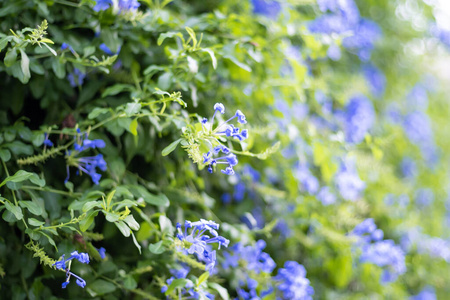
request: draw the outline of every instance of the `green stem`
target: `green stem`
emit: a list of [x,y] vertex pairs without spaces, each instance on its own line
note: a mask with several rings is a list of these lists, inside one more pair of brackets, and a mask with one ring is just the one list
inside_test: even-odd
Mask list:
[[45,187],[26,186],[22,186],[22,189],[27,189],[43,191],[53,193],[59,194],[67,196],[74,197],[80,196],[83,194],[81,193],[75,193],[58,190]]

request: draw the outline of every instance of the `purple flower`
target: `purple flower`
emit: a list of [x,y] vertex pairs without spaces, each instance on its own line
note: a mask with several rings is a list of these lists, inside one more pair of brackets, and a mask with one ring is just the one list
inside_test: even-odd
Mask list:
[[300,182],[303,188],[306,192],[310,194],[316,194],[319,188],[319,182],[316,177],[312,174],[306,165],[299,165],[297,168],[296,173],[296,177]]
[[140,5],[138,1],[134,0],[119,0],[119,2],[118,4],[120,12],[127,11],[135,12],[138,8]]
[[329,187],[322,187],[317,195],[317,198],[321,201],[323,205],[328,205],[332,204],[336,202],[336,196],[331,192]]
[[278,1],[264,0],[251,0],[253,7],[253,12],[254,14],[258,14],[266,16],[271,19],[276,19],[279,14],[281,10],[281,6]]
[[80,70],[78,68],[74,68],[73,72],[72,72],[67,75],[67,79],[68,79],[71,86],[73,87],[82,86],[85,78],[86,77],[86,73],[84,73]]
[[386,86],[386,78],[382,71],[372,65],[366,65],[363,67],[363,71],[365,78],[369,84],[370,90],[373,95],[378,98],[382,96],[384,94]]
[[335,178],[335,182],[338,190],[342,197],[347,200],[353,201],[357,200],[361,193],[365,188],[365,184],[359,177],[353,161],[348,161],[341,165],[340,171],[336,174]]
[[[178,222],[176,226],[177,230],[177,237],[182,243],[183,247],[178,250],[189,254],[195,254],[200,261],[206,263],[206,270],[212,271],[215,265],[216,259],[216,251],[211,249],[211,248],[208,244],[217,243],[220,249],[221,245],[226,247],[229,245],[229,241],[223,237],[218,235],[217,231],[219,229],[219,225],[212,221],[202,220],[195,222],[185,221],[184,230],[184,234],[181,230],[181,224]],[[203,234],[208,231],[212,236],[212,237]],[[188,228],[193,228],[190,234],[188,234]]]
[[366,19],[361,19],[360,21],[354,29],[354,34],[348,37],[344,38],[343,42],[343,46],[355,54],[359,56],[362,61],[367,61],[370,59],[371,53],[374,47],[375,41],[381,37],[382,33],[380,27],[374,22],[370,20]]
[[54,146],[53,142],[49,140],[49,135],[46,133],[44,133],[44,141],[43,143],[45,146],[52,147]]
[[437,297],[434,288],[430,286],[426,286],[420,293],[415,296],[410,297],[409,300],[437,300]]
[[346,141],[350,143],[358,143],[362,142],[367,132],[370,130],[374,123],[375,119],[375,114],[374,109],[370,100],[363,96],[359,95],[351,98],[345,109],[344,118],[344,125]]
[[75,277],[77,285],[78,285],[83,288],[86,286],[86,282],[82,278],[75,274],[71,272],[70,271],[70,267],[68,270],[66,264],[70,261],[74,259],[76,259],[82,263],[88,264],[90,261],[89,262],[89,257],[87,253],[78,253],[78,251],[73,251],[68,259],[64,259],[65,255],[62,255],[61,260],[58,261],[53,264],[57,269],[66,271],[66,281],[62,284],[62,288],[66,288],[69,283],[69,280],[71,276]]
[[106,249],[103,247],[100,248],[96,250],[98,251],[101,258],[101,259],[105,259],[106,257]]
[[222,114],[226,113],[225,112],[225,108],[223,104],[221,103],[216,103],[214,106],[214,110],[220,112]]
[[270,274],[276,266],[275,262],[270,256],[270,255],[262,251],[266,246],[266,242],[263,240],[258,240],[254,246],[244,246],[240,243],[235,244],[230,250],[224,253],[223,269],[233,268],[237,268],[239,261],[244,262],[246,266],[246,270],[257,273],[258,274],[262,272]]
[[96,0],[96,4],[93,9],[97,12],[106,10],[113,5],[113,4],[112,0]]
[[304,267],[300,264],[294,261],[286,261],[283,268],[279,269],[277,276],[274,279],[279,282],[276,287],[283,295],[283,299],[302,300],[310,300],[314,294],[314,289],[310,285],[310,281],[306,277],[306,271]]
[[107,44],[102,43],[99,47],[100,51],[101,50],[108,55],[112,56],[113,55],[118,55],[120,52],[121,48],[120,44],[117,50],[117,52],[113,52],[108,46],[105,45]]

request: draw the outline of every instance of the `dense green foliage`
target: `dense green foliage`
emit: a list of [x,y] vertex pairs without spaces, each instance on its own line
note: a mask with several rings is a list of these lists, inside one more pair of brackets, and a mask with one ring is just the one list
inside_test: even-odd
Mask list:
[[[290,299],[278,290],[281,268],[290,260],[303,265],[316,299],[405,299],[430,286],[442,300],[450,295],[449,174],[450,151],[448,86],[441,63],[449,57],[444,47],[428,28],[434,22],[433,7],[417,0],[355,0],[361,17],[378,23],[379,32],[361,32],[361,37],[375,36],[361,48],[347,44],[350,32],[327,32],[312,29],[313,22],[332,12],[323,9],[313,0],[281,1],[266,14],[256,11],[262,1],[215,0],[211,1],[142,0],[138,9],[120,9],[116,0],[112,7],[97,10],[98,0],[4,0],[0,2],[0,200],[0,298],[11,299],[101,298],[180,299],[187,279],[175,279],[164,292],[160,291],[182,262],[191,268],[189,275],[196,291],[214,294],[217,299],[236,299],[243,282],[250,277],[258,282],[257,294],[271,286],[275,289],[263,299]],[[213,272],[205,272],[205,260],[178,250],[191,244],[176,237],[176,222],[212,220],[221,226],[217,233],[230,241],[228,248],[217,249],[217,262]],[[359,258],[365,249],[351,231],[369,217],[400,250],[406,268],[386,283],[383,279],[390,267]],[[235,244],[254,246],[258,240],[266,240],[265,252],[273,258],[276,268],[267,272],[253,272],[241,261],[237,267],[227,268],[222,263]],[[75,262],[68,268],[87,282],[84,289],[73,282],[62,290],[66,271],[55,268],[54,262],[76,250],[90,255],[90,264]],[[220,144],[229,148],[239,161],[232,176],[223,174],[224,167],[206,160],[204,154]],[[212,129],[233,116],[236,109],[243,112],[248,123],[230,121],[248,131],[248,138],[233,138]],[[95,156],[98,169],[91,172],[84,158]],[[214,125],[210,124],[217,103],[224,103],[225,114],[216,113]],[[332,195],[328,204],[320,192],[323,188]],[[404,170],[405,158],[414,165],[409,173]],[[381,74],[371,83],[372,66]],[[82,143],[86,138],[100,144],[90,147]],[[106,248],[104,260],[96,248]],[[426,115],[432,127],[427,131]]]

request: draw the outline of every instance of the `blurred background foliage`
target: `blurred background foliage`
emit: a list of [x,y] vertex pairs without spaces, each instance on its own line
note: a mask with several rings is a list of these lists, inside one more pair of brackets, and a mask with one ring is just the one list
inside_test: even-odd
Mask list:
[[[227,0],[197,1],[3,0],[0,4],[0,156],[1,160],[0,289],[6,299],[104,298],[185,299],[189,297],[225,299],[310,299],[312,286],[315,299],[446,299],[450,293],[449,188],[450,123],[449,88],[450,7],[445,0],[331,0],[247,1]],[[247,118],[248,139],[220,139],[239,159],[232,176],[222,174],[219,167],[212,175],[202,157],[209,149],[200,121],[213,116],[216,103],[223,103],[227,111],[220,121],[230,118],[238,108]],[[231,241],[229,247],[217,251],[217,264],[208,274],[194,256],[181,253],[175,233],[175,223],[208,219],[220,224],[220,235]],[[84,289],[74,284],[61,289],[64,275],[51,265],[63,255],[76,251],[89,253],[91,264],[74,263],[71,269],[88,283]],[[277,265],[262,272],[252,268],[244,245],[266,252]],[[281,284],[286,260],[304,265],[308,282]],[[107,165],[106,171],[84,172],[82,157],[89,154]],[[182,266],[190,265],[193,290],[185,280],[166,281]],[[90,140],[104,140],[104,145],[81,150],[75,148],[87,135]],[[381,238],[357,233],[359,224],[369,224],[366,234],[381,229]],[[102,258],[96,248],[106,248],[106,258]],[[240,264],[230,268],[230,260]],[[300,270],[296,278],[305,278]]]

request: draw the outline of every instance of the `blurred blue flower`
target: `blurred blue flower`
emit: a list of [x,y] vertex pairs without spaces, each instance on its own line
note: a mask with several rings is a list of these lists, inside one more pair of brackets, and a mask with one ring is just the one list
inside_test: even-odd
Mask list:
[[262,251],[266,246],[266,242],[263,240],[258,240],[254,246],[243,246],[242,243],[238,243],[232,246],[228,251],[224,253],[224,260],[222,265],[224,269],[232,268],[236,268],[240,262],[246,264],[246,270],[254,272],[258,274],[261,272],[268,273],[270,274],[276,266],[275,262],[270,256],[270,255]]
[[370,20],[366,19],[361,19],[357,26],[353,30],[353,35],[350,36],[343,39],[343,46],[351,52],[355,54],[359,57],[361,61],[369,61],[376,40],[380,38],[382,34],[380,27],[374,22]]
[[430,286],[426,286],[420,293],[415,296],[410,297],[409,300],[437,300],[437,296],[436,296],[434,288]]
[[398,276],[406,272],[405,255],[403,251],[399,246],[395,245],[394,241],[390,240],[384,240],[375,243],[366,245],[362,247],[362,253],[360,257],[360,262],[368,262],[384,268],[383,274],[381,279],[382,283],[392,282],[396,280]]
[[421,111],[425,111],[427,109],[428,105],[428,96],[426,88],[421,84],[416,84],[411,90],[408,94],[406,98],[409,107],[415,110]]
[[279,268],[277,276],[273,277],[277,282],[276,288],[283,294],[283,299],[302,300],[310,300],[314,294],[314,289],[310,285],[310,281],[306,277],[306,271],[304,267],[300,264],[294,261],[286,261],[283,268]]
[[95,0],[96,4],[93,9],[97,12],[106,10],[113,5],[113,4],[112,0]]
[[432,190],[428,188],[421,188],[417,190],[415,194],[415,201],[418,207],[421,208],[428,207],[434,200],[434,194]]
[[416,163],[412,158],[408,157],[404,157],[402,161],[400,166],[403,177],[408,178],[414,178],[417,174],[417,167]]
[[342,197],[346,200],[355,201],[360,197],[361,192],[365,189],[366,185],[359,177],[353,161],[347,160],[345,163],[341,164],[340,170],[335,176],[335,180],[336,186],[338,190]]
[[129,11],[134,12],[139,8],[140,4],[137,0],[119,0],[118,7],[119,5],[119,10],[120,12]]
[[330,188],[325,186],[326,187],[322,187],[317,195],[317,198],[321,201],[323,205],[327,205],[334,204],[336,201],[336,196],[331,192]]
[[316,194],[320,186],[319,187],[319,182],[317,178],[312,174],[308,167],[304,164],[299,164],[296,169],[295,172],[295,176],[299,181],[302,187],[307,193],[312,194]]
[[278,1],[270,0],[251,0],[253,7],[253,13],[262,15],[266,16],[271,19],[276,19],[281,11],[281,6],[279,2]]
[[378,98],[380,98],[384,94],[386,86],[386,78],[382,71],[376,67],[372,65],[368,64],[370,65],[365,65],[363,68],[363,72],[366,79],[369,84],[370,90],[373,95]]
[[99,47],[100,51],[101,50],[108,55],[112,56],[113,55],[117,55],[119,54],[121,50],[121,48],[120,44],[117,50],[117,52],[113,52],[108,46],[105,45],[107,44],[102,43]]
[[67,79],[68,79],[71,86],[73,87],[82,86],[85,78],[86,78],[86,73],[84,73],[80,70],[78,68],[74,68],[73,72],[71,72],[67,75]]
[[98,251],[101,258],[101,259],[105,259],[106,257],[106,249],[103,247],[100,248],[96,250]]
[[371,101],[364,96],[358,95],[350,99],[349,103],[345,106],[344,121],[344,125],[346,141],[350,143],[359,143],[363,141],[367,132],[371,129],[374,123],[375,119],[375,112]]
[[44,139],[43,143],[45,146],[52,147],[54,146],[53,142],[49,140],[49,136],[48,133],[44,133]]

